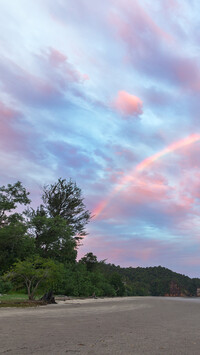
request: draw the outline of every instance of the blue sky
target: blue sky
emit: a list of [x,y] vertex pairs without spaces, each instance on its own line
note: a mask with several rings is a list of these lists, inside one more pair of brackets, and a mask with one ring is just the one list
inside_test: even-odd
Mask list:
[[[82,190],[87,208],[96,215],[88,226],[89,235],[85,238],[79,252],[80,257],[91,250],[100,259],[123,266],[149,266],[160,265],[191,276],[199,276],[200,255],[200,153],[200,132],[199,121],[200,95],[199,32],[200,24],[198,16],[200,6],[198,1],[165,0],[161,1],[105,0],[98,2],[82,0],[71,1],[67,0],[18,0],[12,1],[0,0],[0,162],[1,166],[0,185],[20,180],[30,192],[33,206],[39,205],[42,185],[55,182],[59,177],[75,180]],[[145,166],[146,159],[152,157],[170,146],[169,151]],[[141,163],[145,167],[141,170],[136,170]]]

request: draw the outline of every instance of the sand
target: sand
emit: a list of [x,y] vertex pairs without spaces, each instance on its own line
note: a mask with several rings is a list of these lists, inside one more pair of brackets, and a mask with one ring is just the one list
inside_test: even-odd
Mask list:
[[200,355],[200,299],[174,298],[148,297],[130,297],[128,298],[80,300],[70,300],[53,305],[25,309],[13,308],[0,309],[0,354],[18,355],[29,354],[89,354],[93,355],[120,354],[146,354],[150,355],[171,354]]

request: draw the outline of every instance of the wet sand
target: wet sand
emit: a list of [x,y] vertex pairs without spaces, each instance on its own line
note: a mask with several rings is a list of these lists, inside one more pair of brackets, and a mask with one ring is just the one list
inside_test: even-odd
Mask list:
[[120,354],[146,354],[151,355],[170,354],[200,355],[200,299],[174,298],[148,297],[128,297],[130,298],[78,300],[70,300],[54,305],[26,309],[12,308],[0,309],[0,354],[18,355],[29,354],[53,354],[57,355],[68,354],[89,354],[93,355]]

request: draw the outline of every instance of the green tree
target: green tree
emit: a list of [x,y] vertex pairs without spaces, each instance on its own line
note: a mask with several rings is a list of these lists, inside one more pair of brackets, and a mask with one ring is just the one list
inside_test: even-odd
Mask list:
[[61,217],[59,215],[54,217],[49,217],[42,206],[35,211],[33,210],[29,210],[30,224],[31,228],[30,233],[34,238],[36,250],[39,254],[41,256],[45,258],[52,258],[61,262],[75,263],[77,253],[76,248],[76,240],[72,237],[71,228],[67,224],[67,222]]
[[17,208],[17,204],[26,205],[30,203],[30,201],[28,197],[29,194],[19,181],[14,184],[8,184],[7,187],[3,186],[0,187],[0,228],[1,228],[10,223],[17,220],[22,220],[22,215],[17,213],[11,213]]
[[74,267],[73,277],[74,281],[74,295],[77,296],[85,296],[83,297],[91,296],[93,293],[93,286],[91,282],[89,273],[87,271],[86,265],[81,264],[77,263]]
[[34,244],[32,240],[28,237],[27,232],[27,228],[24,219],[23,213],[19,213],[15,212],[16,208],[20,205],[26,205],[30,203],[28,196],[29,194],[19,181],[14,184],[8,184],[6,188],[5,186],[0,187],[0,274],[3,273],[10,268],[10,267],[17,259],[26,257],[32,254],[34,250]]
[[75,263],[77,252],[77,248],[82,237],[87,234],[85,228],[91,217],[90,212],[86,210],[81,193],[81,189],[75,183],[70,180],[68,182],[64,179],[60,179],[54,184],[45,186],[43,192],[42,198],[43,204],[35,210],[30,209],[26,212],[30,219],[29,226],[30,235],[34,237],[37,252],[43,257],[52,258],[62,262]]
[[4,273],[10,268],[13,263],[19,259],[23,260],[30,255],[34,254],[35,250],[34,240],[27,235],[27,228],[25,224],[19,221],[14,222],[16,223],[11,223],[0,229],[0,273]]
[[27,290],[29,300],[34,300],[36,292],[39,286],[51,287],[56,280],[58,280],[61,275],[60,269],[59,265],[54,262],[53,260],[47,259],[42,258],[38,256],[34,256],[23,261],[19,261],[15,263],[10,271],[4,275],[5,279],[13,280],[25,286]]
[[91,218],[91,213],[87,210],[83,200],[81,189],[70,179],[67,183],[66,179],[59,179],[56,183],[49,185],[45,186],[43,192],[42,198],[44,205],[44,209],[49,217],[53,218],[59,216],[64,219],[67,223],[67,225],[70,229],[72,234],[78,242],[86,233],[85,227]]
[[115,272],[112,275],[111,273],[110,279],[110,283],[114,288],[117,296],[123,296],[125,293],[125,287],[122,281],[122,279],[119,273]]
[[88,271],[94,271],[98,263],[97,258],[92,252],[90,252],[85,255],[85,256],[81,258],[79,262],[86,265]]

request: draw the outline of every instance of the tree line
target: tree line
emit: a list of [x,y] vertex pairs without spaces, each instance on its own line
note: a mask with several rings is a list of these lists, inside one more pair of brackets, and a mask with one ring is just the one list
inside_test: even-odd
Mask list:
[[77,262],[77,250],[83,238],[87,233],[86,227],[92,217],[85,205],[81,190],[74,181],[59,178],[56,183],[44,186],[41,196],[41,203],[35,210],[30,205],[30,195],[20,181],[0,187],[0,294],[13,290],[26,290],[30,299],[34,299],[37,293],[45,292],[50,289],[55,293],[73,296],[113,296],[150,295],[163,295],[170,294],[172,288],[171,283],[173,282],[184,295],[196,295],[196,287],[200,287],[200,280],[186,277],[161,267],[147,268],[124,268],[106,263],[105,260],[99,261],[93,253],[89,252]]

